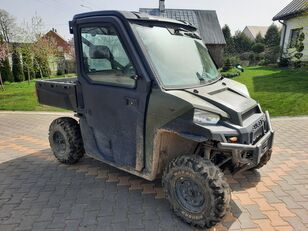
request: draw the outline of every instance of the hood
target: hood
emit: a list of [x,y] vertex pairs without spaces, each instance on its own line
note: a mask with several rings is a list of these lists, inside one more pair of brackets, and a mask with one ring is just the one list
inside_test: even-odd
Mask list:
[[[243,125],[243,121],[251,115],[260,112],[260,109],[257,102],[251,98],[249,96],[246,86],[232,80],[227,79],[223,79],[213,84],[196,88],[190,89],[181,90],[191,95],[191,98],[184,94],[175,94],[178,96],[192,104],[197,108],[204,110],[208,110],[212,112],[220,114],[221,116],[229,118],[232,123],[242,126]],[[202,99],[202,103],[195,98]]]

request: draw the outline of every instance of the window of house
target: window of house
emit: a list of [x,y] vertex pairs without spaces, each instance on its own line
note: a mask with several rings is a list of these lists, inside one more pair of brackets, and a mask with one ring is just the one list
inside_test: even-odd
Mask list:
[[135,88],[135,80],[132,78],[136,73],[132,63],[127,54],[121,42],[118,34],[115,29],[111,26],[107,26],[103,27],[85,27],[81,29],[81,33],[83,54],[83,61],[84,69],[89,78],[94,82],[99,83],[122,86],[131,88]]
[[296,29],[292,29],[291,32],[291,36],[289,48],[295,48],[297,46],[298,40],[299,37],[302,31],[302,28],[298,28]]

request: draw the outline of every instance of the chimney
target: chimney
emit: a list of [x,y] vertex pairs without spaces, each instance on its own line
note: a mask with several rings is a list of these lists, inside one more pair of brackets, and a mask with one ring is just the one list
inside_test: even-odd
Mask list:
[[165,11],[165,0],[159,0],[159,9],[160,13],[164,13]]

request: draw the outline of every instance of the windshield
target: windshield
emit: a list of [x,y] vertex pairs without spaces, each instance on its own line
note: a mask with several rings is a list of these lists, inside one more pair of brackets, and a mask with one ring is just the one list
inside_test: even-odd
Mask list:
[[162,83],[167,88],[184,88],[193,87],[209,83],[214,81],[219,77],[219,73],[210,56],[207,49],[197,35],[191,32],[180,29],[176,30],[163,27],[153,26],[154,27],[143,26],[135,24],[134,26],[142,41]]

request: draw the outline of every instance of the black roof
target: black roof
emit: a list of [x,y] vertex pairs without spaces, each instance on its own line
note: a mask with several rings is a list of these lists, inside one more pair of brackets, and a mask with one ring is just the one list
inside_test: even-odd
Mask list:
[[283,20],[291,18],[302,14],[306,12],[308,13],[308,0],[294,0],[289,4],[276,15],[273,19],[274,21],[279,20]]
[[139,11],[150,15],[159,16],[166,18],[169,18],[182,21],[185,21],[195,26],[198,30],[198,32],[202,38],[205,44],[221,44],[225,45],[226,43],[223,33],[220,26],[216,11],[208,10],[204,10],[182,9],[166,9],[163,13],[157,8],[140,8]]
[[197,29],[196,27],[187,22],[175,20],[174,19],[156,16],[151,15],[140,12],[120,11],[91,11],[93,12],[89,12],[78,14],[76,14],[73,19],[73,21],[76,20],[90,17],[109,16],[115,16],[123,20],[124,21],[131,21],[150,22],[165,23],[174,24],[192,31],[196,31]]

